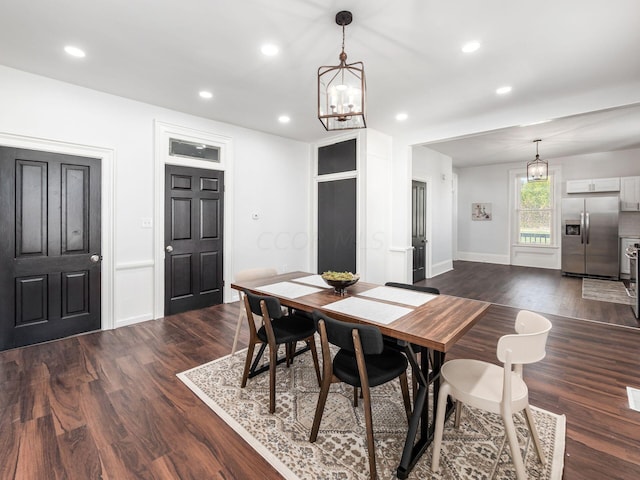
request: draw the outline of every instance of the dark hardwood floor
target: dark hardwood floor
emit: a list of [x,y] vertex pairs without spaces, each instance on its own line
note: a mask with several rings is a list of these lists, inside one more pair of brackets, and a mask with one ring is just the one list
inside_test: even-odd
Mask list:
[[440,289],[442,293],[525,309],[568,317],[591,320],[633,327],[640,326],[629,305],[582,299],[582,278],[564,276],[557,270],[461,261],[455,261],[453,270],[433,278],[419,282],[418,284],[436,287]]
[[[229,353],[238,311],[237,303],[180,314],[110,331],[99,332],[0,353],[0,479],[280,479],[279,474],[176,378],[175,374]],[[640,479],[640,413],[628,409],[625,386],[640,387],[640,330],[548,314],[553,324],[545,360],[524,369],[532,404],[566,416],[567,424],[564,480]],[[447,358],[467,357],[496,362],[495,348],[498,337],[512,331],[517,308],[493,305],[475,327],[458,342]],[[470,292],[485,292],[494,280],[479,274],[460,285]],[[446,283],[434,278],[428,282],[445,290]],[[246,344],[247,328],[242,330],[241,343]]]

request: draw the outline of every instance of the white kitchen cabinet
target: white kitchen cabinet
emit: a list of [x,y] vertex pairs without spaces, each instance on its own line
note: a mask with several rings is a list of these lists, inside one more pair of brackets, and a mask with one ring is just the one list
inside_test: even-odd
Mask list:
[[566,183],[567,193],[583,193],[606,192],[615,192],[620,191],[620,179],[618,176],[613,178],[586,179],[582,180],[568,180]]
[[626,276],[627,279],[630,272],[630,263],[628,258],[626,257],[625,252],[628,246],[633,245],[640,242],[640,238],[628,238],[625,237],[621,238],[620,261],[620,274]]
[[620,194],[620,211],[640,211],[640,176],[636,176],[632,177],[621,177]]

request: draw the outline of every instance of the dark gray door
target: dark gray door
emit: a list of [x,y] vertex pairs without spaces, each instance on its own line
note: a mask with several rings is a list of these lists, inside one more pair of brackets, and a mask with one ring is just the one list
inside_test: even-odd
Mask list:
[[356,178],[346,179],[318,183],[318,273],[329,271],[345,271],[356,273]]
[[412,235],[413,257],[413,283],[425,279],[426,241],[426,183],[412,180]]
[[224,173],[219,171],[166,165],[165,173],[165,315],[201,308],[222,303],[223,289],[223,247]]
[[0,349],[22,346],[98,329],[101,325],[100,311],[101,305],[101,213],[100,209],[101,189],[100,160],[95,159],[4,147],[0,147],[0,217],[3,225],[0,231],[0,341]]

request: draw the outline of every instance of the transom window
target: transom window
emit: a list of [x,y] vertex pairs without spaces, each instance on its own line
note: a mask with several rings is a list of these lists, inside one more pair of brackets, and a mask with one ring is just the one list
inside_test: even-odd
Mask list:
[[529,246],[542,245],[552,245],[554,238],[554,187],[554,179],[551,173],[546,181],[527,181],[526,174],[517,176],[516,209],[517,226],[516,235],[516,243]]
[[173,156],[197,159],[220,163],[220,147],[171,138],[169,142],[169,154]]

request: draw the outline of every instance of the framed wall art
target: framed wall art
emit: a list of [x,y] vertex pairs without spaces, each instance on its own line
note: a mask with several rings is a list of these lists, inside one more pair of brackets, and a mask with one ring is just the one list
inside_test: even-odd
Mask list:
[[472,203],[472,214],[471,216],[473,221],[490,221],[492,218],[491,203]]

